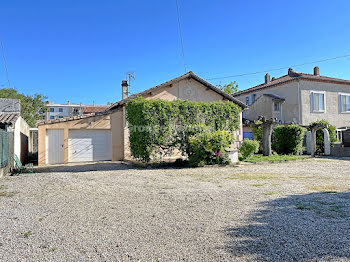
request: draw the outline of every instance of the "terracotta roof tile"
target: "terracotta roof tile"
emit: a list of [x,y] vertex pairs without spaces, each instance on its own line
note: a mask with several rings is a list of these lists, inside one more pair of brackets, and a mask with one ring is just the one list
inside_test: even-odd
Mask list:
[[11,125],[15,124],[15,123],[20,116],[20,114],[18,113],[0,113],[0,123],[2,124]]

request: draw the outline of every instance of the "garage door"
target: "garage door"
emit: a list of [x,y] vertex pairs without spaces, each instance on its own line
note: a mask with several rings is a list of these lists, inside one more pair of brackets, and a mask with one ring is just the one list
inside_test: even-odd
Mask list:
[[110,130],[69,130],[68,149],[68,162],[79,162],[94,161],[111,160],[111,142]]
[[46,164],[60,164],[64,162],[64,141],[63,134],[64,136],[64,131],[59,129],[48,129],[46,132],[46,151],[45,149],[46,155]]

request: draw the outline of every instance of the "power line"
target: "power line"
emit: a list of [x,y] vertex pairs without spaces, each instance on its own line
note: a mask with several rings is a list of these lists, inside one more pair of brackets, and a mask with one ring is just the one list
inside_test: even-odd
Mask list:
[[180,38],[181,42],[182,56],[184,65],[185,73],[187,72],[186,68],[186,64],[184,51],[183,40],[181,27],[180,18],[178,2],[178,0],[176,0],[177,16],[179,31]]
[[1,36],[0,37],[0,42],[2,51],[2,55],[4,63],[5,71],[6,71],[6,75],[8,83],[8,87],[10,88],[11,87],[8,71],[7,64],[5,56],[4,48]]
[[249,75],[253,75],[257,74],[270,72],[272,71],[276,71],[284,69],[287,69],[291,67],[297,67],[310,64],[319,63],[342,58],[350,57],[350,53],[346,55],[340,56],[324,59],[311,62],[307,62],[300,64],[293,65],[284,67],[270,69],[270,70],[257,71],[255,72],[245,73],[234,75],[225,76],[221,77],[208,78],[205,80],[213,80],[231,78],[236,77],[240,77]]

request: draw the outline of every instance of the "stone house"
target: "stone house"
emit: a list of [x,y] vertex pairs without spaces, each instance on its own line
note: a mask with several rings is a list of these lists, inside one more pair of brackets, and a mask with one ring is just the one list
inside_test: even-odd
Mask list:
[[[295,72],[290,68],[286,75],[276,78],[270,78],[270,74],[266,74],[264,83],[242,91],[237,92],[233,96],[242,102],[247,104],[250,108],[243,112],[243,118],[253,121],[257,119],[261,115],[267,118],[276,118],[281,123],[296,123],[306,126],[315,121],[324,119],[337,128],[339,136],[341,136],[341,131],[348,129],[350,126],[350,81],[348,80],[334,78],[320,75],[319,67],[315,66],[313,74]],[[250,132],[249,127],[245,127],[245,132]]]
[[[246,105],[235,98],[231,96],[209,83],[192,72],[188,73],[137,94],[128,97],[128,85],[127,81],[122,81],[122,100],[113,104],[105,112],[98,112],[87,115],[83,115],[68,117],[62,119],[48,120],[38,123],[38,159],[39,165],[92,161],[109,160],[127,160],[131,158],[129,146],[129,134],[125,117],[125,106],[128,101],[134,98],[141,96],[147,99],[162,99],[170,101],[177,99],[185,99],[193,101],[201,101],[205,102],[222,101],[232,102],[245,109]],[[239,130],[235,131],[235,147],[238,148],[243,138],[242,131],[242,116]]]

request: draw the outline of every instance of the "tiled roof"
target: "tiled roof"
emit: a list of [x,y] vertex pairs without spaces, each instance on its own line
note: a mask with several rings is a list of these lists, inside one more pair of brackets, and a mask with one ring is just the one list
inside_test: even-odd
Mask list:
[[91,117],[98,116],[107,115],[115,111],[111,110],[107,110],[109,111],[98,112],[87,114],[82,115],[72,116],[50,120],[45,120],[38,122],[37,121],[37,126],[49,124],[52,124],[64,122],[75,120],[83,119]]
[[260,90],[278,85],[284,84],[290,82],[295,81],[298,79],[308,80],[313,81],[321,81],[332,82],[342,84],[350,84],[350,80],[346,80],[342,79],[329,77],[325,76],[315,75],[298,72],[290,71],[288,74],[272,80],[270,82],[261,84],[238,92],[232,95],[235,97],[245,94]]
[[108,106],[82,106],[82,110],[83,114],[88,114],[98,112],[102,112],[108,109]]
[[190,71],[190,72],[159,85],[156,86],[139,93],[132,95],[127,98],[113,104],[103,112],[95,112],[88,114],[81,115],[50,120],[41,121],[37,123],[38,126],[47,124],[51,124],[70,121],[75,120],[82,119],[90,117],[104,115],[109,114],[118,110],[119,110],[119,107],[125,104],[132,99],[137,97],[146,95],[154,91],[184,79],[192,78],[196,80],[204,85],[208,88],[220,94],[227,99],[239,105],[243,109],[247,107],[244,103],[235,98],[201,78]]
[[127,98],[113,104],[109,107],[109,109],[113,109],[123,105],[125,104],[132,99],[137,97],[146,95],[157,90],[161,88],[182,80],[191,78],[196,80],[201,83],[208,88],[218,93],[227,99],[235,103],[241,107],[242,108],[246,108],[247,106],[243,103],[220,89],[211,84],[198,76],[191,71],[190,72],[166,82],[151,88],[139,93],[132,95]]
[[267,96],[271,98],[273,99],[271,100],[278,101],[285,101],[285,98],[283,98],[277,95],[273,94],[264,94],[262,95]]
[[11,125],[15,124],[15,123],[20,116],[20,114],[18,113],[0,113],[0,123],[2,124]]

